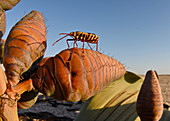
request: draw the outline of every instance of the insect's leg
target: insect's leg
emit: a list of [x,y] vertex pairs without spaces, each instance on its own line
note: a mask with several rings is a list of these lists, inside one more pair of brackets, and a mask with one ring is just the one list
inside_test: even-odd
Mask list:
[[55,42],[54,41],[53,45],[62,39],[68,36],[70,34],[68,34],[63,37],[59,39]]
[[75,45],[78,40],[79,39],[75,39],[74,43],[73,44],[73,48],[75,48]]
[[85,41],[83,41],[83,54],[84,52],[84,45]]
[[88,42],[87,43],[91,50],[93,50]]
[[76,46],[78,49],[78,44],[76,42]]
[[70,35],[70,37],[74,38],[69,40],[74,40],[73,47],[74,49],[75,47],[75,45],[78,40],[78,38],[73,37],[75,36]]
[[83,54],[84,52],[84,42],[86,41],[83,41]]
[[68,46],[68,50],[70,47],[68,41],[71,39],[67,39],[66,42]]
[[[68,41],[74,41],[74,39],[67,39],[66,41],[69,49],[69,46],[70,48]],[[77,45],[79,44],[75,43],[77,47],[79,46]]]
[[98,53],[98,41],[96,44],[96,50]]
[[84,54],[85,51],[84,46],[85,40],[81,41],[83,42],[82,53],[82,58],[84,58],[85,54],[84,56],[85,52]]
[[[66,41],[69,49],[69,47],[68,41],[75,41],[75,39],[67,39]],[[76,44],[77,44],[77,43],[76,42]],[[74,48],[74,47],[73,46],[73,48]]]

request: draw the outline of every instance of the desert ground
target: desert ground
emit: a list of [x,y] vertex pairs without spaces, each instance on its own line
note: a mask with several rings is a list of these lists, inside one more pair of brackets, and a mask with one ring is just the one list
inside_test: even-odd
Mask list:
[[[35,105],[28,109],[18,109],[18,110],[20,121],[73,121],[76,117],[79,114],[82,103],[81,101],[76,103],[66,102],[58,101],[52,98],[46,97],[42,95],[39,95],[39,97]],[[170,75],[159,75],[159,79],[161,87],[164,100],[164,106],[169,106],[170,104]],[[143,78],[145,77],[143,75],[139,75]]]
[[20,121],[73,121],[78,114],[81,106],[82,102],[72,103],[73,102],[68,102],[58,101],[52,98],[44,96],[45,95],[39,95],[38,99],[35,105],[28,109],[18,109],[18,113],[19,115]]

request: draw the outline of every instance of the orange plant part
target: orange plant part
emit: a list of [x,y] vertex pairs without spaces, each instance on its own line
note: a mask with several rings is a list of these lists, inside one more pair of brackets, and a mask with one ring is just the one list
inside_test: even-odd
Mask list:
[[6,28],[6,17],[5,12],[1,7],[0,5],[0,63],[2,63],[3,59],[4,49],[5,41],[6,40],[2,39],[3,34],[4,35]]
[[2,96],[4,97],[0,97],[0,120],[5,121],[19,121],[18,118],[17,105],[17,101],[13,99],[8,99],[10,98],[6,95]]
[[0,6],[0,40],[5,32],[6,28],[6,17],[5,12]]
[[146,76],[141,88],[137,101],[137,112],[142,121],[160,121],[158,120],[162,117],[163,111],[163,100],[160,85],[157,76],[153,70],[147,72]]
[[0,120],[7,121],[18,121],[17,107],[17,103],[16,100],[10,99],[8,95],[5,94],[7,88],[6,83],[7,82],[5,76],[5,75],[0,65]]
[[5,10],[9,10],[13,8],[16,4],[19,4],[17,3],[21,1],[19,0],[0,0],[0,6]]
[[5,44],[4,53],[3,63],[6,70],[5,71],[7,78],[8,81],[10,85],[15,86],[21,79],[21,75],[28,70],[35,61],[40,61],[44,55],[46,47],[46,30],[44,21],[43,17],[41,13],[37,11],[31,11],[31,12],[18,22],[11,30],[8,36]]
[[4,47],[6,39],[5,41],[5,39],[1,39],[0,42],[0,62],[2,65],[4,53]]
[[48,96],[52,96],[56,99],[61,100],[73,101],[86,100],[98,92],[109,84],[113,81],[120,79],[125,73],[125,67],[119,62],[113,58],[92,50],[85,49],[83,54],[83,49],[73,48],[71,49],[67,49],[61,52],[54,57],[51,57],[41,62],[39,67],[32,77],[33,85],[39,91]]
[[1,64],[0,67],[0,96],[2,96],[5,92],[7,88],[6,85],[7,81],[6,80],[5,75],[2,69]]
[[[16,104],[18,104],[18,108],[23,109],[27,109],[31,107],[36,103],[38,96],[39,95],[35,96],[36,97],[31,100],[25,101],[20,102],[20,101]],[[27,96],[28,96],[28,95],[27,94]]]
[[[8,88],[6,87],[5,78],[3,73],[1,69],[0,71],[0,76],[1,74],[0,83],[0,94],[1,92],[0,99],[0,120],[7,121],[18,121],[17,103],[18,99],[19,99],[21,94],[25,91],[29,91],[33,88],[32,84],[32,80],[30,80],[24,81],[20,83],[14,87],[12,88],[8,87]],[[29,104],[25,105],[27,104],[24,105],[25,107]],[[32,104],[34,104],[33,101]]]

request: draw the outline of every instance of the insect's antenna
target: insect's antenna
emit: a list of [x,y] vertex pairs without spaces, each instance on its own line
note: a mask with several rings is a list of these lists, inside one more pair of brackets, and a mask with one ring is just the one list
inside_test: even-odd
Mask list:
[[69,35],[69,33],[61,33],[58,35]]
[[70,34],[66,33],[60,33],[59,35],[63,34],[67,34],[66,35],[55,42],[54,42],[52,46],[59,41],[64,38],[68,36]]

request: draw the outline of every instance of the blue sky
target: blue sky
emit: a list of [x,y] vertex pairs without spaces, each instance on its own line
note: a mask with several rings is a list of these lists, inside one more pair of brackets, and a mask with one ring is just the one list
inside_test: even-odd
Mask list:
[[[156,70],[160,74],[170,74],[170,6],[170,1],[168,0],[160,1],[162,0],[143,0],[139,1],[135,0],[71,0],[21,0],[21,2],[11,10],[6,12],[7,26],[6,32],[3,38],[6,38],[10,30],[23,16],[33,10],[40,11],[44,16],[47,28],[47,50],[45,56],[53,56],[58,53],[62,50],[67,48],[67,45],[64,39],[53,46],[52,45],[56,40],[63,36],[58,33],[64,32],[68,33],[74,31],[80,30],[80,31],[96,33],[99,37],[99,50],[105,54],[113,57],[118,60],[125,65],[127,70],[134,72],[138,74],[145,74],[147,70],[151,69]],[[79,45],[81,48],[81,43]]]

